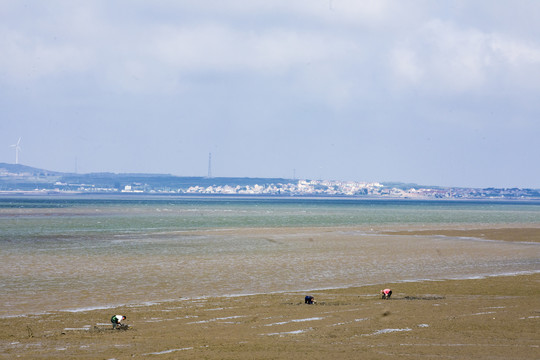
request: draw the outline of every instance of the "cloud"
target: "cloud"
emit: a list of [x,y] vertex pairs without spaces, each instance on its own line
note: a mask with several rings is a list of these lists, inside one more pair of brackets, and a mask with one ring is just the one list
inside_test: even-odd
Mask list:
[[[161,6],[146,8],[152,16],[145,16],[144,6],[134,9],[131,3],[111,5],[106,2],[64,7],[64,2],[57,2],[56,11],[41,9],[57,20],[50,23],[36,21],[37,33],[29,26],[6,26],[0,48],[5,55],[1,64],[8,78],[14,83],[21,80],[34,81],[71,72],[91,73],[123,91],[130,89],[137,92],[145,88],[153,90],[170,88],[173,84],[172,77],[194,72],[224,73],[243,72],[266,76],[302,69],[307,64],[331,64],[336,68],[342,65],[342,59],[354,59],[357,48],[355,40],[338,34],[340,28],[374,21],[384,15],[385,2],[371,1],[360,4],[354,1],[339,0],[294,2],[280,1],[255,1],[246,3],[242,1],[198,3],[161,1],[158,5],[167,5],[171,11],[179,13],[178,20],[164,13]],[[126,14],[117,18],[110,14],[120,15],[120,11]],[[269,21],[260,20],[266,15]],[[330,32],[328,26],[336,26]]]
[[[128,159],[130,155],[141,152],[139,143],[147,142],[149,148],[160,146],[170,154],[183,154],[184,166],[194,172],[195,161],[204,164],[209,151],[228,159],[227,174],[268,175],[284,167],[302,167],[319,177],[363,177],[395,179],[433,178],[450,154],[456,163],[477,165],[471,153],[495,154],[494,148],[503,149],[520,164],[531,163],[537,147],[507,134],[537,134],[539,109],[536,101],[540,84],[540,27],[533,19],[539,5],[521,1],[518,6],[501,1],[454,2],[370,0],[273,0],[189,1],[185,0],[127,1],[4,1],[0,2],[0,80],[1,104],[8,117],[19,121],[1,123],[3,136],[22,137],[31,145],[30,129],[43,141],[50,141],[48,153],[36,151],[34,162],[60,163],[58,154],[91,158],[96,171],[118,167],[107,156],[110,151],[92,151],[93,145],[113,139],[123,155],[117,162],[131,165],[130,171],[169,171],[167,161]],[[58,138],[72,138],[75,132],[92,139],[82,151],[76,141],[71,146]],[[431,157],[428,165],[424,159],[427,147]],[[530,151],[518,152],[517,143]],[[463,152],[453,151],[459,142]],[[55,143],[63,151],[53,152]],[[33,153],[27,144],[26,157]],[[453,179],[468,176],[457,173]],[[356,161],[358,166],[345,165]]]
[[16,83],[20,81],[25,82],[38,80],[42,78],[59,74],[79,73],[88,69],[90,65],[91,51],[83,47],[70,44],[56,44],[52,42],[47,42],[42,39],[34,37],[30,37],[14,31],[4,30],[3,35],[0,41],[0,48],[3,54],[0,58],[0,65],[4,77],[11,82]]
[[[537,44],[529,43],[497,33],[488,33],[472,28],[459,28],[455,24],[439,20],[431,20],[423,25],[406,37],[399,41],[392,51],[391,64],[393,72],[402,85],[423,89],[432,92],[452,94],[459,93],[474,93],[495,85],[494,80],[501,77],[509,79],[514,78],[519,79],[519,83],[511,84],[515,86],[538,86],[538,82],[531,79],[527,80],[522,75],[531,70],[531,66],[537,67],[540,63],[540,48]],[[505,74],[512,75],[506,78]]]
[[[244,32],[223,25],[209,24],[204,26],[181,28],[169,28],[161,29],[154,34],[154,40],[149,41],[149,54],[153,54],[155,62],[165,65],[166,69],[181,76],[205,73],[238,74],[242,76],[269,77],[290,75],[298,81],[305,81],[307,77],[302,75],[312,67],[319,70],[333,68],[338,70],[340,64],[347,62],[358,55],[358,49],[355,43],[347,39],[339,39],[320,33],[278,28],[264,29],[258,31]],[[319,77],[326,76],[323,72]]]

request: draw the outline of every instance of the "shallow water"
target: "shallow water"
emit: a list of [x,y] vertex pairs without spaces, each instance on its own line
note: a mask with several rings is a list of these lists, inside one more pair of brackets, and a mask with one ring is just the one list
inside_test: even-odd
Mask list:
[[39,199],[17,199],[0,199],[0,304],[0,317],[60,310],[78,311],[83,309],[164,301],[188,297],[245,294],[341,287],[423,279],[459,278],[540,271],[540,245],[433,236],[396,236],[382,235],[371,229],[444,224],[540,224],[540,204],[531,203],[515,204],[500,203],[341,201],[295,200],[167,200]]

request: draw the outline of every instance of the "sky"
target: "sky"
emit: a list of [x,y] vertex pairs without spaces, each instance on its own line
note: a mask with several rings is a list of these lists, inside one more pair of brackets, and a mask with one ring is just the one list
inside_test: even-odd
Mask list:
[[540,188],[540,53],[540,0],[423,1],[419,0],[234,0],[223,1],[139,0],[0,0],[0,162],[16,163],[15,145],[20,137],[19,163],[49,170],[71,172],[157,173],[184,176],[208,176],[210,153],[212,177],[270,177],[356,181],[399,182],[458,187],[517,187]]

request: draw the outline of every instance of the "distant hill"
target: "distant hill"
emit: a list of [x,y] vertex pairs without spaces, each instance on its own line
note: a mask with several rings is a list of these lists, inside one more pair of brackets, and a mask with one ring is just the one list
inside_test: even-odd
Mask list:
[[74,190],[81,185],[90,185],[96,188],[121,189],[128,185],[165,189],[169,188],[174,189],[196,186],[206,187],[211,186],[241,186],[266,185],[278,183],[287,183],[293,180],[278,178],[257,178],[235,177],[184,177],[167,174],[115,173],[110,172],[81,174],[56,172],[18,164],[0,163],[0,191],[15,190],[53,189]]
[[40,176],[59,176],[64,173],[47,170],[37,168],[19,164],[0,163],[0,175],[3,176],[13,175]]
[[91,183],[101,187],[109,187],[120,188],[127,184],[148,184],[160,188],[186,188],[192,186],[200,186],[204,187],[213,186],[224,186],[265,185],[275,183],[289,182],[290,180],[278,178],[254,178],[232,177],[184,177],[162,174],[137,174],[123,173],[119,174],[111,173],[90,173],[88,174],[67,174],[61,177],[61,181],[68,183]]
[[377,183],[317,180],[303,180],[279,178],[217,177],[184,177],[167,174],[111,173],[107,172],[82,174],[57,172],[18,164],[0,163],[0,193],[56,194],[60,193],[95,194],[131,194],[216,195],[246,195],[291,196],[344,197],[402,199],[492,199],[514,200],[540,199],[540,189],[506,188],[502,189],[492,188],[479,189],[473,188],[459,188],[432,186],[422,186],[417,184],[393,182]]

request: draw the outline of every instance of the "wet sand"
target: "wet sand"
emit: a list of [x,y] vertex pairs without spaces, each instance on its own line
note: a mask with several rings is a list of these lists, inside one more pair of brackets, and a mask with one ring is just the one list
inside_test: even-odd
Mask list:
[[[303,299],[306,293],[292,292],[233,297],[214,297],[173,301],[159,304],[72,313],[65,312],[0,319],[0,358],[101,359],[153,358],[158,359],[283,359],[300,358],[323,359],[372,359],[395,355],[402,359],[442,358],[459,359],[531,359],[540,357],[540,273],[535,274],[493,277],[483,279],[410,282],[383,285],[394,290],[392,300],[381,300],[378,293],[382,285],[313,291],[318,305],[305,305]],[[540,229],[501,228],[496,231],[499,240],[536,241]],[[112,330],[109,321],[112,314],[126,314],[130,330]],[[459,237],[479,236],[475,231],[487,229],[446,229],[442,231],[459,231]],[[414,229],[407,229],[407,234],[414,235]]]
[[516,242],[540,242],[540,229],[533,227],[516,227],[512,228],[504,227],[505,228],[455,229],[437,229],[415,230],[387,231],[383,233],[394,235],[440,235],[454,237],[472,237],[490,240],[500,240]]

